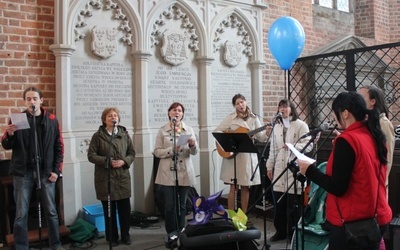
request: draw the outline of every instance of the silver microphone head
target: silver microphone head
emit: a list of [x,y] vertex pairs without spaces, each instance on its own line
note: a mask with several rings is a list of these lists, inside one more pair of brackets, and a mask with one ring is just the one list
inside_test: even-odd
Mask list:
[[172,120],[173,123],[176,123],[177,122],[177,118],[175,117],[173,117]]
[[278,112],[275,117],[276,118],[281,117],[282,116],[282,112]]
[[321,131],[324,131],[329,129],[329,123],[327,122],[323,122],[320,126]]
[[113,120],[112,123],[115,125],[117,122],[117,120]]

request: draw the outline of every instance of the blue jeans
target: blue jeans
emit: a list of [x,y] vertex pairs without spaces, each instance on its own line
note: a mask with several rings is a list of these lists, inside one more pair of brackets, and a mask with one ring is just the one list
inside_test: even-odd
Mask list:
[[[13,176],[14,198],[16,205],[16,212],[14,224],[14,231],[13,231],[16,250],[28,250],[29,248],[28,233],[27,235],[28,227],[27,225],[28,221],[28,215],[30,202],[32,191],[35,186],[36,180],[34,179],[32,170],[28,170],[26,176],[23,177],[19,176]],[[41,186],[40,193],[38,193],[40,200],[41,208],[43,208],[46,216],[49,240],[49,245],[51,249],[56,249],[62,245],[59,238],[59,221],[55,201],[55,183],[51,183],[46,177],[41,179]]]
[[[175,191],[176,187],[174,186],[162,186],[164,196],[165,220],[165,227],[168,234],[169,234],[175,231],[179,231],[184,228],[186,223],[185,219],[186,215],[186,201],[188,196],[189,186],[179,186],[177,194]],[[176,208],[176,202],[179,193],[180,200],[180,217],[178,212],[179,212]]]

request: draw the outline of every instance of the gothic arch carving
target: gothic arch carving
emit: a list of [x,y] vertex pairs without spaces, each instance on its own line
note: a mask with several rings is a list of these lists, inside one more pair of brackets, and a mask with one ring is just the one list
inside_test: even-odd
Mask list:
[[195,11],[191,9],[189,5],[185,4],[185,2],[175,2],[159,6],[155,9],[150,12],[148,22],[152,24],[148,28],[148,38],[149,49],[152,47],[158,46],[161,44],[163,37],[163,33],[167,30],[166,26],[168,22],[175,21],[179,21],[179,27],[176,27],[176,29],[184,33],[188,36],[188,42],[187,44],[188,48],[191,52],[204,53],[206,44],[207,44],[204,39],[205,37],[205,29],[203,24],[199,18],[193,14]]
[[241,49],[241,53],[245,56],[252,60],[259,60],[260,56],[260,50],[262,44],[257,33],[256,29],[242,12],[241,10],[235,7],[229,7],[222,10],[218,16],[222,18],[214,20],[211,26],[211,31],[213,46],[213,53],[221,50],[221,48],[225,47],[225,44],[228,40],[223,36],[227,29],[233,29],[236,31],[236,35],[240,37]]
[[114,20],[119,21],[119,26],[115,28],[117,31],[122,33],[121,41],[128,46],[134,48],[138,48],[140,46],[138,36],[139,38],[138,31],[140,31],[140,23],[137,18],[137,13],[131,7],[131,6],[124,1],[110,0],[88,0],[84,2],[80,0],[78,6],[78,1],[75,1],[76,5],[73,10],[74,15],[69,15],[70,21],[71,32],[69,40],[73,43],[85,38],[86,34],[82,32],[82,28],[87,26],[87,20],[100,11],[112,11],[112,16]]

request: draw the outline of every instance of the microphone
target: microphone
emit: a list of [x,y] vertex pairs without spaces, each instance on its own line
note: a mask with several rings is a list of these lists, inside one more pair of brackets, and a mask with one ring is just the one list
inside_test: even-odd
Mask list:
[[177,122],[177,118],[175,117],[173,117],[172,120],[173,123],[176,123]]
[[116,126],[117,120],[113,120],[112,122],[115,127],[115,124]]
[[32,105],[31,107],[32,111],[35,111],[35,105]]
[[279,112],[273,117],[272,122],[274,124],[275,124],[278,118],[282,117],[282,112]]
[[321,124],[320,127],[314,129],[304,135],[299,138],[300,139],[302,139],[311,135],[312,136],[316,136],[319,132],[324,131],[329,129],[329,123],[325,122]]
[[276,119],[282,116],[282,112],[278,112],[274,117],[273,119],[275,120]]

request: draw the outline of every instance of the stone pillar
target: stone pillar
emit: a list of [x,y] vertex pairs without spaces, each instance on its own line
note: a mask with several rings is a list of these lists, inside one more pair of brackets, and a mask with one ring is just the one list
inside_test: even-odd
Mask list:
[[149,129],[149,115],[151,115],[148,110],[148,101],[149,94],[147,89],[149,60],[151,53],[142,51],[133,53],[134,74],[135,78],[134,82],[136,83],[133,87],[135,95],[135,100],[133,104],[133,113],[136,114],[134,121],[135,132],[133,136],[134,147],[136,154],[133,171],[134,175],[133,183],[134,187],[134,192],[133,197],[135,206],[135,210],[142,211],[147,213],[154,212],[155,207],[153,200],[153,158],[151,150],[153,148],[154,140]]
[[213,166],[212,151],[215,146],[213,137],[211,133],[214,128],[210,126],[211,122],[211,117],[207,114],[211,113],[211,74],[211,67],[214,60],[213,58],[201,57],[196,59],[199,64],[198,71],[201,76],[198,83],[199,89],[199,112],[199,128],[200,148],[200,168],[199,166],[200,174],[200,186],[201,188],[200,193],[204,196],[208,196],[219,190],[213,190],[213,183],[217,183],[219,179],[219,176],[213,176],[212,166]]
[[66,179],[63,182],[64,204],[69,208],[64,210],[65,224],[72,224],[75,219],[76,219],[77,213],[82,206],[81,179],[80,168],[80,162],[76,157],[76,140],[71,128],[71,122],[69,118],[72,111],[69,102],[71,91],[71,84],[63,84],[61,83],[71,82],[70,68],[71,62],[71,55],[75,50],[74,46],[68,45],[53,45],[49,47],[54,53],[56,61],[56,97],[57,105],[56,115],[59,120],[62,131],[62,135],[64,139],[64,150],[63,179]]

